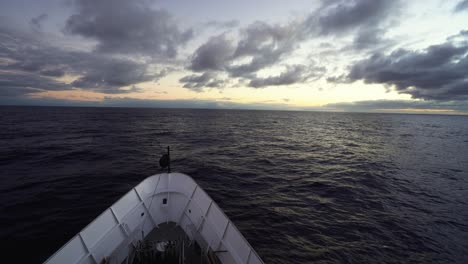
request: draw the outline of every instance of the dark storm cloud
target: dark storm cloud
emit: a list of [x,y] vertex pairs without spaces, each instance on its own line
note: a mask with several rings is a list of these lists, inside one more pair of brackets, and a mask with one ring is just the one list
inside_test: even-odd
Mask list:
[[310,78],[320,76],[325,72],[325,68],[317,67],[310,69],[303,65],[294,65],[292,66],[288,66],[286,70],[277,76],[272,76],[265,78],[260,78],[258,77],[252,78],[249,84],[250,87],[259,88],[269,86],[274,86],[289,85],[297,83],[302,83],[306,81]]
[[206,72],[200,75],[192,75],[186,76],[180,79],[179,81],[185,85],[183,87],[197,92],[201,92],[203,89],[207,87],[212,88],[220,88],[224,87],[225,83],[225,81],[218,78],[218,77],[215,73],[211,72]]
[[465,33],[461,32],[460,34],[449,39],[453,40],[462,38],[462,41],[454,42],[449,40],[443,44],[430,46],[422,51],[414,51],[403,49],[397,50],[387,55],[377,53],[368,58],[355,63],[351,68],[347,77],[350,82],[361,80],[367,83],[378,83],[393,86],[401,93],[409,94],[414,98],[418,98],[432,100],[464,100],[468,99],[468,40]]
[[[146,64],[122,58],[115,58],[101,54],[63,50],[39,41],[29,35],[0,26],[0,80],[4,80],[1,86],[9,89],[16,89],[26,92],[36,92],[48,90],[68,90],[74,87],[106,93],[127,93],[137,90],[127,89],[121,89],[122,87],[131,86],[141,82],[157,79],[168,72],[164,70],[158,73],[152,74],[148,73]],[[61,77],[67,74],[79,77],[70,84],[54,80],[49,77]],[[24,94],[18,91],[18,95]]]
[[468,0],[462,0],[455,6],[454,11],[455,12],[459,12],[463,11],[468,10]]
[[193,34],[191,30],[181,31],[171,15],[166,10],[156,10],[151,8],[148,1],[142,0],[103,0],[99,1],[91,0],[75,0],[74,3],[79,11],[68,18],[65,29],[68,32],[90,38],[98,41],[97,51],[107,53],[139,54],[149,56],[160,56],[172,58],[176,56],[178,47],[185,43],[191,38]]

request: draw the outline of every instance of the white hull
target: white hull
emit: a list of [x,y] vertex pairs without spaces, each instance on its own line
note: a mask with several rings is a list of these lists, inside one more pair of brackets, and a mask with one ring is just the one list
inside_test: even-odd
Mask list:
[[46,261],[47,264],[80,263],[100,263],[106,257],[110,263],[121,263],[126,261],[133,245],[147,235],[160,224],[170,222],[175,222],[183,229],[190,239],[195,239],[203,249],[212,249],[222,263],[236,263],[255,264],[263,262],[247,241],[219,207],[191,177],[180,173],[165,173],[155,175],[146,179],[130,191],[93,221]]

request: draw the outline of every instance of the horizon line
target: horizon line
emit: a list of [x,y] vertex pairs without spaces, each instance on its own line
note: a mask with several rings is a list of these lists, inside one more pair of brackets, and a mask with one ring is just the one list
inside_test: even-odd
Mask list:
[[0,104],[0,107],[41,107],[48,108],[46,107],[55,108],[53,107],[59,108],[63,107],[68,108],[109,108],[140,109],[168,109],[191,110],[223,110],[246,111],[272,111],[295,112],[307,112],[330,113],[340,113],[373,114],[391,114],[414,115],[431,115],[454,116],[468,116],[468,112],[457,112],[456,110],[450,111],[438,111],[435,109],[432,111],[417,111],[416,107],[415,110],[406,112],[398,111],[364,111],[356,110],[358,111],[341,110],[319,109],[269,109],[247,108],[226,108],[218,107],[220,108],[198,107],[183,107],[185,106],[173,107],[142,106],[108,105],[38,105],[40,104],[34,105],[6,104]]

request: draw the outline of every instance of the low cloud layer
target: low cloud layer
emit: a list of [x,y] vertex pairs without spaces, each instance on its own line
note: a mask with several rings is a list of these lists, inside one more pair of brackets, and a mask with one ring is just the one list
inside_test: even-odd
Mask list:
[[0,70],[0,96],[20,96],[41,91],[46,90],[67,90],[71,89],[71,85],[64,84],[53,80],[45,76],[41,76],[40,74],[18,73],[8,71],[4,71]]
[[239,103],[230,101],[229,98],[211,99],[186,99],[166,100],[140,99],[125,97],[112,98],[108,97],[99,102],[80,101],[46,98],[28,98],[16,97],[8,98],[0,96],[0,105],[21,105],[44,106],[88,106],[111,107],[137,107],[160,108],[179,108],[202,109],[240,109],[263,110],[304,110],[281,102],[276,103],[272,102],[269,103],[265,102]]
[[324,72],[325,74],[326,69],[322,67],[311,67],[309,68],[304,65],[294,65],[286,67],[286,70],[277,76],[272,76],[264,78],[258,77],[251,78],[251,80],[248,85],[251,87],[258,88],[269,86],[276,86],[289,85],[297,83],[301,83],[305,82],[310,79],[320,77]]
[[468,112],[468,101],[448,101],[444,102],[429,100],[424,101],[422,100],[415,101],[411,100],[366,100],[368,101],[347,102],[327,104],[323,106],[323,109],[327,110],[359,112],[374,112],[378,111],[382,112],[400,111],[404,112],[405,111],[422,112],[430,110],[438,110],[442,112]]
[[215,73],[211,72],[205,72],[205,73],[198,75],[192,75],[186,76],[180,79],[180,82],[184,84],[184,86],[182,87],[189,89],[193,91],[200,92],[206,87],[211,88],[220,88],[224,87],[225,81],[219,78]]

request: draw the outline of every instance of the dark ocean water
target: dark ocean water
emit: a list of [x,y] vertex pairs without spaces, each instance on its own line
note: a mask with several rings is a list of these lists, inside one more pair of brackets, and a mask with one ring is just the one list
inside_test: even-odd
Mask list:
[[174,171],[184,172],[196,179],[235,223],[266,263],[468,263],[468,116],[458,116],[259,111],[151,109],[20,107],[0,107],[0,235],[2,258],[14,257],[16,263],[38,263],[43,261],[131,188],[148,176],[158,172],[157,161],[167,145],[171,145]]

